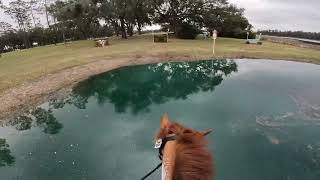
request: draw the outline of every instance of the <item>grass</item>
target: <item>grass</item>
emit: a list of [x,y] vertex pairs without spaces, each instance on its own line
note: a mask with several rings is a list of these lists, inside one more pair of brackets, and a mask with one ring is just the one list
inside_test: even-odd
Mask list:
[[[0,60],[0,94],[4,91],[10,88],[18,85],[22,83],[37,79],[47,74],[56,72],[68,68],[100,60],[105,60],[124,57],[157,56],[191,56],[189,57],[210,56],[212,53],[212,41],[206,40],[189,40],[171,39],[169,43],[152,43],[152,37],[147,35],[133,37],[126,40],[115,38],[110,38],[111,46],[103,48],[95,48],[93,41],[78,41],[65,45],[61,44],[57,45],[52,45],[25,50],[17,51],[3,54]],[[278,44],[265,41],[262,46],[254,45],[246,45],[243,40],[227,38],[220,38],[217,40],[216,53],[216,57],[236,57],[240,58],[244,57],[253,58],[280,59],[285,59],[320,64],[320,51],[296,47],[288,45]]]

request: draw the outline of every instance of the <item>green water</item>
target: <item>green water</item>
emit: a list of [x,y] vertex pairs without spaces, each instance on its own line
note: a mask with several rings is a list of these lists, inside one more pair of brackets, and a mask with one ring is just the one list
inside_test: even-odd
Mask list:
[[[53,99],[42,105],[8,120],[0,130],[0,180],[80,180],[125,179],[132,180],[141,178],[151,169],[158,164],[157,151],[153,149],[153,136],[159,125],[159,119],[162,114],[168,113],[170,118],[177,120],[186,126],[201,130],[214,129],[214,133],[208,135],[209,147],[214,156],[217,180],[319,180],[320,176],[320,66],[308,64],[279,61],[255,60],[238,60],[234,61],[221,60],[186,63],[169,63],[122,68],[96,76],[78,84],[73,90],[72,94],[64,99]],[[159,171],[149,179],[160,179]]]

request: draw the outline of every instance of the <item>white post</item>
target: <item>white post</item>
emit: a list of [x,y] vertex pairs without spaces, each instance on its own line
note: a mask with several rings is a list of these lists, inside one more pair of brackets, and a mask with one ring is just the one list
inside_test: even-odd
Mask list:
[[250,34],[248,30],[247,35],[247,40],[249,40],[249,34]]
[[217,31],[215,30],[214,29],[212,38],[213,40],[213,50],[212,48],[213,52],[213,56],[215,53],[215,47],[217,35]]
[[169,29],[168,27],[167,34],[167,43],[169,39]]
[[216,39],[214,39],[213,42],[213,56],[215,53],[215,45]]
[[153,44],[154,42],[154,30],[152,30],[153,40]]

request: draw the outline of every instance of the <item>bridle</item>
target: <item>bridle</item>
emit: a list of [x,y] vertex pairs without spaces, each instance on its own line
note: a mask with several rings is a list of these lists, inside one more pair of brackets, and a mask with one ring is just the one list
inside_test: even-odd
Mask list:
[[171,141],[175,141],[177,139],[176,135],[172,135],[172,136],[165,137],[164,139],[158,139],[155,144],[154,148],[158,149],[159,150],[159,154],[158,156],[161,161],[156,167],[142,178],[140,179],[142,180],[146,179],[148,177],[152,174],[158,169],[162,166],[162,162],[163,154],[162,152],[167,142]]

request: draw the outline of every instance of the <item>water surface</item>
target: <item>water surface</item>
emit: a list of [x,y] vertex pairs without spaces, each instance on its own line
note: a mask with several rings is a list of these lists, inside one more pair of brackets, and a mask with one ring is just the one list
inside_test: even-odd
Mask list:
[[[217,60],[185,63],[163,63],[122,68],[93,77],[78,84],[73,90],[72,94],[63,99],[53,99],[42,105],[8,120],[0,130],[0,179],[7,180],[64,180],[139,179],[158,164],[157,151],[153,149],[153,136],[159,125],[160,116],[167,112],[170,118],[176,120],[189,127],[201,130],[214,129],[214,133],[208,136],[210,151],[214,154],[217,175],[216,180],[320,180],[320,66],[316,65],[281,61],[255,60]],[[158,172],[149,179],[160,179]]]

